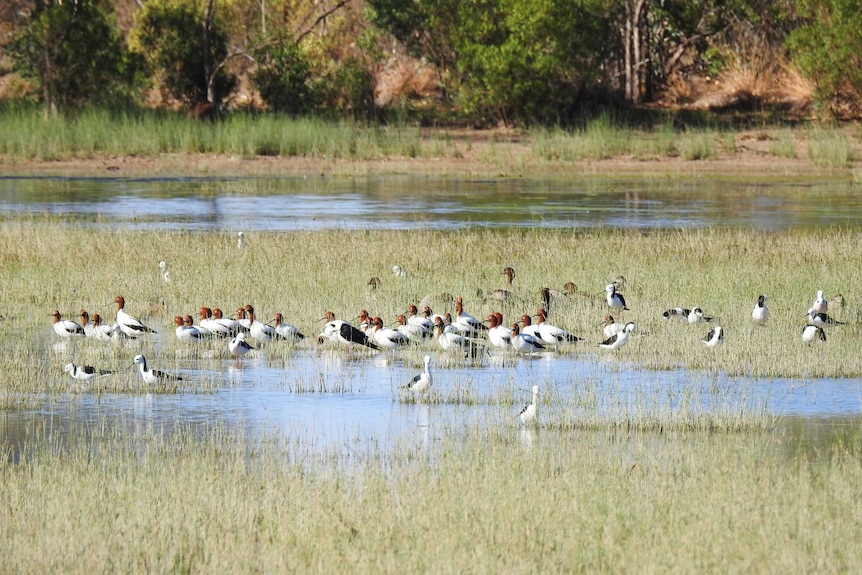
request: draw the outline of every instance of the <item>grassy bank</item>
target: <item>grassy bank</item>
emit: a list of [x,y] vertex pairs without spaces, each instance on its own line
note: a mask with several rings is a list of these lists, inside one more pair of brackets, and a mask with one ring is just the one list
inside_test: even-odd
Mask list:
[[[798,171],[851,170],[862,155],[858,128],[814,124],[789,127],[736,128],[716,125],[681,126],[673,117],[651,126],[632,126],[623,118],[604,116],[586,122],[578,129],[499,130],[483,132],[447,128],[424,130],[409,126],[370,126],[263,115],[234,114],[216,123],[202,122],[163,112],[145,111],[134,114],[89,110],[72,117],[46,118],[38,108],[0,108],[0,160],[14,169],[26,170],[28,162],[83,162],[100,159],[131,170],[135,164],[116,161],[131,158],[160,159],[164,171],[177,172],[245,169],[259,172],[298,168],[286,161],[301,159],[312,164],[299,166],[315,170],[355,173],[393,171],[470,172],[507,175],[592,171],[597,167],[582,164],[618,160],[634,162],[633,170],[664,170],[663,163],[670,161],[684,164],[732,161],[736,171],[749,162],[751,171]],[[245,165],[214,163],[212,157],[241,159]],[[691,170],[676,165],[671,170]]]
[[831,446],[813,459],[787,452],[773,435],[733,436],[702,434],[677,435],[531,432],[474,430],[465,437],[444,436],[430,451],[406,444],[390,457],[372,449],[316,455],[290,439],[251,446],[216,429],[202,437],[145,435],[132,439],[105,432],[94,438],[92,446],[33,450],[17,465],[1,463],[0,570],[7,572],[147,572],[154,573],[271,572],[432,573],[465,572],[703,573],[852,572],[862,569],[858,486],[862,478],[862,461],[857,444]]

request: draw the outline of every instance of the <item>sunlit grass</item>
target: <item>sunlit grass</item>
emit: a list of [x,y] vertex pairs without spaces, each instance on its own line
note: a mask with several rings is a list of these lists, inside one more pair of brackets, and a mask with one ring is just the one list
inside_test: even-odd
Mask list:
[[320,452],[312,439],[297,435],[276,440],[250,441],[219,428],[166,435],[145,431],[133,436],[98,425],[88,431],[89,441],[67,444],[49,432],[44,448],[26,442],[18,464],[1,461],[0,570],[7,572],[415,572],[631,572],[682,573],[860,571],[859,513],[854,513],[862,471],[858,442],[821,447],[814,458],[782,448],[780,436],[765,432],[747,435],[496,429],[468,425],[448,431],[435,430],[431,443],[406,441],[384,452],[373,443]]

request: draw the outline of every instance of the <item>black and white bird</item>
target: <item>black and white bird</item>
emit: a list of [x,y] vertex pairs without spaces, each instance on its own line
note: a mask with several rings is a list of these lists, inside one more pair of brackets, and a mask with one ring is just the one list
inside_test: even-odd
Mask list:
[[547,323],[547,312],[543,307],[537,310],[537,333],[541,342],[548,345],[556,346],[562,344],[579,342],[581,338],[560,327],[554,326]]
[[809,324],[821,327],[844,325],[844,322],[841,322],[835,319],[824,312],[817,312],[813,307],[808,310],[807,316]]
[[801,333],[802,341],[810,346],[814,341],[818,339],[822,342],[826,342],[826,335],[824,331],[820,326],[809,324],[804,326]]
[[615,283],[606,284],[605,292],[606,290],[606,298],[607,304],[610,308],[622,311],[623,310],[629,310],[622,294],[618,292]]
[[150,370],[148,367],[147,360],[144,355],[136,355],[133,361],[133,364],[138,366],[141,376],[145,383],[150,384],[164,384],[170,382],[181,381],[182,377],[175,375],[168,374],[158,370]]
[[765,295],[760,295],[755,306],[753,308],[751,316],[756,325],[762,325],[766,323],[769,315],[768,309],[766,304],[767,296]]
[[476,337],[487,331],[488,327],[468,313],[464,311],[462,297],[458,296],[456,300],[456,316],[453,324],[458,331],[463,335],[467,337]]
[[228,344],[228,349],[231,354],[238,359],[240,359],[246,355],[251,351],[256,349],[247,342],[245,340],[246,332],[238,332],[230,341]]
[[688,324],[692,325],[703,322],[712,322],[715,318],[708,316],[706,316],[703,311],[701,307],[694,307],[688,315],[687,320]]
[[351,347],[358,344],[372,349],[379,350],[379,346],[369,339],[365,333],[343,320],[336,319],[335,314],[331,311],[326,311],[324,318],[326,322],[322,333],[316,338],[320,344],[327,340],[338,342],[346,346]]
[[662,313],[665,320],[675,320],[683,323],[688,322],[691,310],[687,308],[675,307],[676,308],[671,308]]
[[69,363],[64,366],[64,372],[69,373],[71,377],[80,381],[88,382],[97,377],[106,375],[110,375],[113,371],[99,369],[88,365],[79,366],[73,363]]
[[134,337],[146,333],[156,333],[156,331],[144,325],[141,321],[127,313],[124,308],[125,302],[123,296],[119,295],[114,299],[118,307],[116,314],[116,322],[120,330],[126,335],[130,337]]
[[722,344],[724,340],[724,329],[720,326],[716,326],[710,330],[706,336],[702,340],[704,345],[710,348],[715,348]]
[[511,325],[511,334],[512,332],[511,343],[512,347],[515,352],[523,354],[529,354],[539,352],[545,350],[545,346],[537,336],[527,333],[521,333],[519,325],[516,323]]
[[53,329],[56,334],[62,337],[69,338],[77,336],[85,336],[85,331],[83,327],[76,322],[70,320],[62,319],[60,312],[57,310],[53,310]]
[[532,401],[523,408],[517,417],[520,425],[525,427],[537,425],[538,419],[537,407],[538,401],[539,389],[537,385],[532,386]]
[[429,391],[433,382],[430,369],[431,355],[429,354],[424,356],[424,367],[423,371],[414,377],[412,379],[405,387],[417,396],[422,397]]
[[630,333],[636,329],[636,325],[632,322],[625,323],[625,325],[623,330],[597,345],[602,349],[616,350],[627,344]]

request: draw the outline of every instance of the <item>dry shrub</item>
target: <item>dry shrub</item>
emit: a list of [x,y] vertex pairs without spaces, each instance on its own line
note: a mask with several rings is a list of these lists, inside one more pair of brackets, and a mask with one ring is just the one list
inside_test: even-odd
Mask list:
[[375,102],[380,107],[384,107],[401,100],[421,100],[437,96],[439,89],[439,78],[433,68],[423,61],[403,56],[397,56],[390,59],[382,70],[378,73]]

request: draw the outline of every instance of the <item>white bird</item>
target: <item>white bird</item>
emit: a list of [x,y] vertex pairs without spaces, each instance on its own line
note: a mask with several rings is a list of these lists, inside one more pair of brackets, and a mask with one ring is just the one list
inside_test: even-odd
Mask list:
[[820,326],[809,324],[804,326],[801,333],[802,339],[806,344],[811,345],[817,338],[822,342],[826,342],[826,336],[824,330]]
[[520,333],[525,335],[529,335],[537,339],[537,340],[541,340],[539,333],[538,325],[532,323],[532,317],[528,314],[522,314],[521,319],[521,324],[519,327]]
[[226,338],[231,337],[236,334],[230,330],[227,326],[213,319],[213,311],[207,307],[201,307],[199,311],[200,324],[200,329],[207,331],[210,337]]
[[821,313],[826,314],[828,311],[828,301],[825,299],[823,290],[818,290],[814,301],[812,307],[816,313]]
[[392,350],[409,345],[409,338],[403,333],[398,330],[383,326],[383,320],[379,317],[374,317],[371,324],[373,331],[371,336],[374,342],[382,348]]
[[512,334],[511,330],[500,323],[496,315],[492,313],[487,317],[488,327],[487,335],[490,342],[493,346],[500,349],[509,350],[512,348]]
[[824,312],[816,312],[814,308],[809,308],[807,316],[809,324],[821,327],[840,325],[844,325],[844,322],[836,320]]
[[628,322],[624,327],[624,329],[618,333],[610,337],[598,345],[600,347],[605,349],[616,350],[627,344],[630,333],[636,328],[634,322]]
[[174,375],[171,375],[161,371],[148,369],[146,357],[142,355],[136,355],[133,361],[138,367],[143,380],[148,384],[154,384],[165,383],[175,381],[181,381],[182,377]]
[[456,316],[453,324],[459,331],[463,335],[470,337],[475,337],[488,330],[486,326],[471,315],[464,311],[463,306],[463,301],[460,295],[456,300]]
[[284,322],[282,313],[275,313],[273,320],[275,332],[281,337],[287,340],[295,340],[297,341],[305,339],[305,335],[296,326]]
[[343,320],[336,319],[335,314],[331,311],[326,311],[324,318],[326,322],[323,332],[317,336],[318,343],[322,343],[327,340],[341,343],[349,348],[356,344],[362,345],[379,351],[379,346],[370,339],[365,333]]
[[433,330],[434,324],[434,320],[430,317],[431,313],[430,307],[425,306],[429,314],[426,316],[422,316],[418,315],[418,309],[416,305],[410,304],[407,308],[406,323],[409,325],[415,325],[420,327],[427,331]]
[[409,274],[403,269],[398,265],[392,265],[392,271],[394,276],[399,279],[403,279],[407,278]]
[[464,352],[474,359],[480,355],[480,346],[475,342],[454,331],[447,331],[442,319],[438,318],[435,324],[435,333],[438,343],[443,350],[455,350]]
[[126,338],[127,336],[120,330],[118,325],[116,324],[111,325],[103,324],[100,314],[94,314],[92,320],[94,332],[93,333],[95,338],[100,340],[107,341]]
[[160,274],[162,280],[166,283],[170,283],[170,279],[169,276],[170,272],[166,268],[166,262],[163,260],[159,262]]
[[78,380],[87,382],[99,376],[108,375],[112,373],[111,371],[98,369],[88,365],[78,366],[73,363],[67,363],[64,368],[64,372],[69,373],[71,377]]
[[620,332],[624,330],[626,324],[617,323],[612,315],[606,315],[604,320],[601,324],[604,337],[609,338]]
[[688,322],[691,310],[687,308],[675,307],[676,308],[671,308],[662,313],[665,320],[677,320],[681,322]]
[[183,317],[179,316],[175,316],[174,323],[176,325],[175,332],[177,339],[183,342],[188,342],[197,341],[203,338],[202,333],[196,327],[186,325]]
[[689,325],[693,325],[702,322],[711,322],[714,318],[709,316],[705,316],[703,310],[699,307],[694,307],[688,315],[687,320]]
[[520,329],[517,323],[516,323],[511,326],[512,332],[512,347],[517,353],[528,354],[542,351],[546,348],[537,337],[529,334],[520,333]]
[[428,329],[416,323],[409,323],[405,315],[400,313],[397,317],[397,321],[398,325],[395,329],[406,336],[410,341],[419,342],[428,337],[429,333]]
[[83,326],[74,321],[62,319],[59,310],[53,310],[53,328],[56,334],[62,337],[69,338],[77,336],[85,336],[85,332]]
[[413,392],[418,396],[424,396],[429,390],[432,384],[432,376],[430,370],[431,355],[429,354],[424,356],[424,370],[413,378],[406,386],[407,389]]
[[550,345],[557,345],[565,343],[576,343],[582,339],[559,327],[548,324],[546,320],[547,316],[547,311],[543,308],[537,309],[537,325],[539,338],[544,343]]
[[85,310],[81,308],[79,314],[82,319],[82,327],[83,327],[85,336],[93,338],[100,339],[99,331],[96,327],[94,323],[90,320],[89,313]]
[[707,347],[714,348],[722,344],[724,339],[724,329],[720,326],[716,326],[710,330],[706,336],[702,341]]
[[625,300],[622,294],[618,292],[615,284],[611,283],[606,285],[605,292],[606,290],[606,300],[609,307],[620,310],[628,310]]
[[245,248],[244,237],[244,233],[240,230],[237,234],[237,245],[238,249],[242,249]]
[[537,408],[539,389],[537,385],[532,386],[532,402],[526,405],[518,415],[518,419],[521,426],[532,426],[536,425],[538,421],[537,412]]
[[118,307],[116,314],[116,321],[120,330],[128,336],[133,337],[146,333],[156,333],[154,330],[144,325],[141,321],[127,313],[124,308],[125,302],[123,296],[119,295],[114,299]]
[[229,341],[228,346],[229,352],[236,358],[240,359],[250,351],[254,350],[255,348],[245,341],[246,332],[240,331]]
[[240,331],[245,331],[248,329],[235,319],[223,317],[223,311],[217,307],[212,309],[212,317],[214,322],[223,326],[230,332],[230,335],[234,335]]
[[284,339],[273,327],[255,319],[255,315],[254,308],[248,303],[244,308],[245,314],[248,318],[250,335],[259,342],[267,342],[273,339]]
[[768,318],[768,309],[766,304],[767,296],[765,295],[760,295],[757,302],[752,311],[751,315],[754,322],[759,325],[765,324]]

